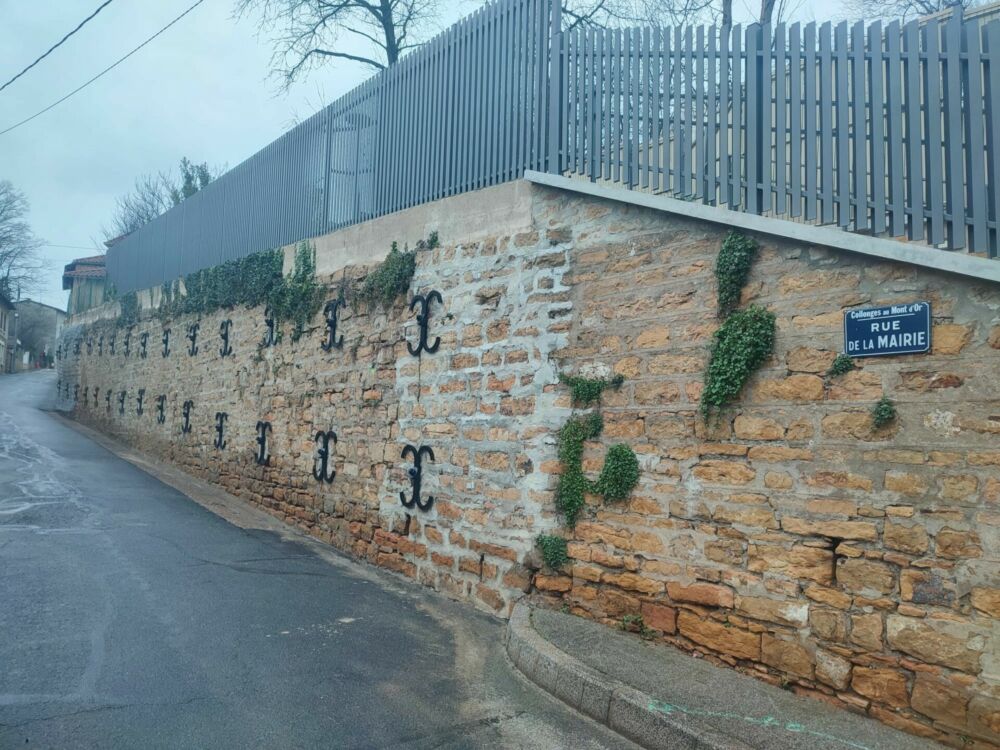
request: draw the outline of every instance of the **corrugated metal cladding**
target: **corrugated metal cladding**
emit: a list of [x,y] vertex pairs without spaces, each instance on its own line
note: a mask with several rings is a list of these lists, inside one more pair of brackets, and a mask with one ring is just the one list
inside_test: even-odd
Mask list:
[[1000,207],[1000,63],[1000,21],[964,21],[960,13],[924,22],[761,26],[562,30],[558,0],[499,0],[485,6],[290,131],[192,197],[110,248],[107,273],[121,292],[150,287],[196,270],[447,196],[519,178],[526,169],[553,171],[750,212],[911,239],[997,257]]

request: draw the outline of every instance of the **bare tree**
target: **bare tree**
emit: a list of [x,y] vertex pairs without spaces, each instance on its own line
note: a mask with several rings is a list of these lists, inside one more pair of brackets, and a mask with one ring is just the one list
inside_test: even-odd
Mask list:
[[[259,13],[261,30],[275,34],[272,61],[272,69],[286,87],[321,64],[338,59],[360,63],[377,71],[394,65],[403,53],[419,45],[428,34],[443,0],[237,0],[236,11],[239,16]],[[358,53],[346,51],[341,43],[344,36],[360,41],[365,51]]]
[[29,209],[29,205],[23,193],[15,188],[11,182],[0,179],[0,290],[12,299],[17,298],[20,293],[38,291],[41,285],[44,266],[37,251],[42,243],[34,234],[26,219]]
[[206,163],[195,164],[183,157],[179,165],[180,179],[163,172],[156,175],[143,175],[137,179],[131,191],[117,198],[110,225],[102,229],[106,241],[131,233],[208,185],[214,177],[212,172],[219,173],[219,169],[211,170]]
[[846,7],[851,15],[861,18],[899,18],[905,20],[932,14],[952,8],[959,7],[966,9],[982,4],[982,0],[848,0]]

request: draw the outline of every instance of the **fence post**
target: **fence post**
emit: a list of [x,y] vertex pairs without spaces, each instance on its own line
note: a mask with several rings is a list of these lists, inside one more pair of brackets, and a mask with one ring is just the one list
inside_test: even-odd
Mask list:
[[560,119],[562,90],[562,60],[561,0],[550,0],[551,4],[550,21],[549,74],[548,112],[547,117],[548,123],[547,172],[557,174],[561,174],[560,146],[561,136]]

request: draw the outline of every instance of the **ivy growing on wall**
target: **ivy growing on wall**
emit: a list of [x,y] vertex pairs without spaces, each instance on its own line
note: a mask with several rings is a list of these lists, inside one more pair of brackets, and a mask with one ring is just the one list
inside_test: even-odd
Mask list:
[[724,320],[714,336],[700,404],[702,414],[705,418],[736,398],[751,375],[769,356],[773,348],[775,333],[775,315],[758,305],[735,311],[742,294],[742,290],[758,249],[756,241],[732,230],[723,241],[717,261],[715,273],[718,281],[718,309]]
[[416,251],[436,248],[439,244],[437,232],[432,232],[427,239],[419,241],[414,251],[407,248],[400,252],[397,242],[393,242],[389,253],[383,262],[367,276],[364,282],[356,293],[357,298],[369,305],[378,304],[384,307],[389,307],[395,299],[409,289],[416,267]]
[[827,372],[828,376],[834,377],[842,375],[855,369],[855,365],[853,359],[844,353],[838,353]]
[[[608,450],[602,472],[596,481],[588,480],[583,471],[582,460],[586,441],[596,439],[603,431],[603,421],[598,411],[586,414],[573,416],[561,428],[558,437],[558,455],[562,469],[556,491],[556,506],[562,515],[567,526],[574,527],[585,504],[586,493],[601,494],[607,502],[626,499],[638,482],[639,474],[638,460],[631,448],[622,444],[615,445]],[[574,400],[589,404],[597,401],[607,387],[620,386],[622,380],[616,378],[612,381],[575,377],[561,379],[574,385]],[[589,401],[577,397],[577,391]]]
[[596,378],[589,378],[560,374],[559,376],[560,382],[570,388],[572,401],[575,406],[588,406],[598,401],[605,389],[610,388],[618,389],[624,381],[624,375],[617,375],[610,379]]
[[720,316],[728,315],[738,304],[747,278],[758,250],[758,245],[755,240],[735,231],[730,231],[723,242],[718,255],[715,270],[718,288],[717,297]]
[[559,536],[554,535],[540,534],[536,539],[536,543],[541,551],[545,565],[554,570],[558,569],[569,562],[567,543],[565,539]]
[[775,315],[757,305],[733,313],[726,319],[714,335],[711,355],[701,399],[701,410],[705,416],[736,398],[743,386],[757,368],[765,361],[772,351],[775,332]]
[[139,306],[137,293],[133,291],[122,296],[120,304],[120,313],[117,322],[118,327],[128,328],[138,323],[139,319]]
[[292,339],[297,340],[302,334],[308,321],[317,313],[322,303],[324,288],[316,279],[314,250],[304,241],[296,247],[292,272],[287,276],[282,276],[283,254],[280,249],[261,252],[187,275],[183,278],[184,294],[180,293],[175,284],[164,285],[158,313],[162,319],[184,314],[209,314],[220,309],[240,306],[253,307],[267,304],[278,323],[289,322],[293,324]]

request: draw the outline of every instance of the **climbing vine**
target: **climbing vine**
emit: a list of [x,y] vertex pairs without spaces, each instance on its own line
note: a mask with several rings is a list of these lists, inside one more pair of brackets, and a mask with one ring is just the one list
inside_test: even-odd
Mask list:
[[437,232],[432,232],[427,239],[419,241],[414,251],[407,248],[400,252],[397,242],[393,242],[389,253],[383,262],[368,275],[356,294],[358,299],[370,305],[378,304],[384,307],[389,307],[397,297],[409,289],[416,267],[416,251],[435,249],[439,244]]
[[701,399],[701,413],[707,417],[715,409],[720,408],[736,398],[743,386],[757,368],[765,361],[772,351],[775,333],[775,318],[774,314],[757,305],[733,313],[726,319],[714,335],[711,355]]
[[619,374],[609,380],[601,378],[589,378],[559,374],[560,382],[569,387],[571,391],[572,402],[576,406],[588,406],[598,401],[606,388],[618,389],[624,381],[624,376]]
[[758,245],[755,240],[735,231],[730,231],[723,242],[718,255],[715,270],[718,289],[717,295],[719,314],[724,317],[734,310],[740,300],[743,288],[758,250]]
[[303,333],[308,322],[318,311],[322,303],[324,288],[316,279],[314,250],[304,241],[296,247],[292,272],[287,276],[282,276],[283,254],[280,249],[261,252],[187,275],[183,280],[184,294],[180,293],[176,284],[167,284],[163,286],[158,314],[162,320],[184,314],[204,315],[222,309],[240,306],[253,307],[267,304],[278,323],[289,321],[293,324],[292,339],[297,340]]
[[[573,528],[585,504],[586,493],[601,494],[607,502],[626,499],[638,482],[639,474],[638,460],[631,448],[622,444],[615,445],[608,450],[603,468],[597,480],[592,482],[584,474],[582,461],[585,443],[598,437],[603,429],[603,421],[598,411],[586,414],[573,416],[561,428],[558,435],[558,456],[562,470],[556,491],[556,507],[562,515],[567,526]],[[567,377],[560,379],[573,389],[574,402],[589,404],[596,402],[605,388],[620,386],[623,378],[610,380]]]
[[722,243],[717,261],[715,273],[718,281],[718,310],[725,320],[714,335],[700,405],[702,415],[706,418],[738,396],[739,392],[756,369],[767,359],[773,348],[775,333],[775,315],[758,305],[735,311],[758,248],[756,241],[732,230]]
[[565,539],[559,536],[554,535],[540,534],[536,539],[536,543],[541,551],[545,565],[554,570],[558,569],[569,562],[567,543]]
[[139,319],[139,306],[137,293],[133,291],[122,296],[120,304],[120,313],[117,319],[117,323],[118,327],[128,328],[138,323]]

